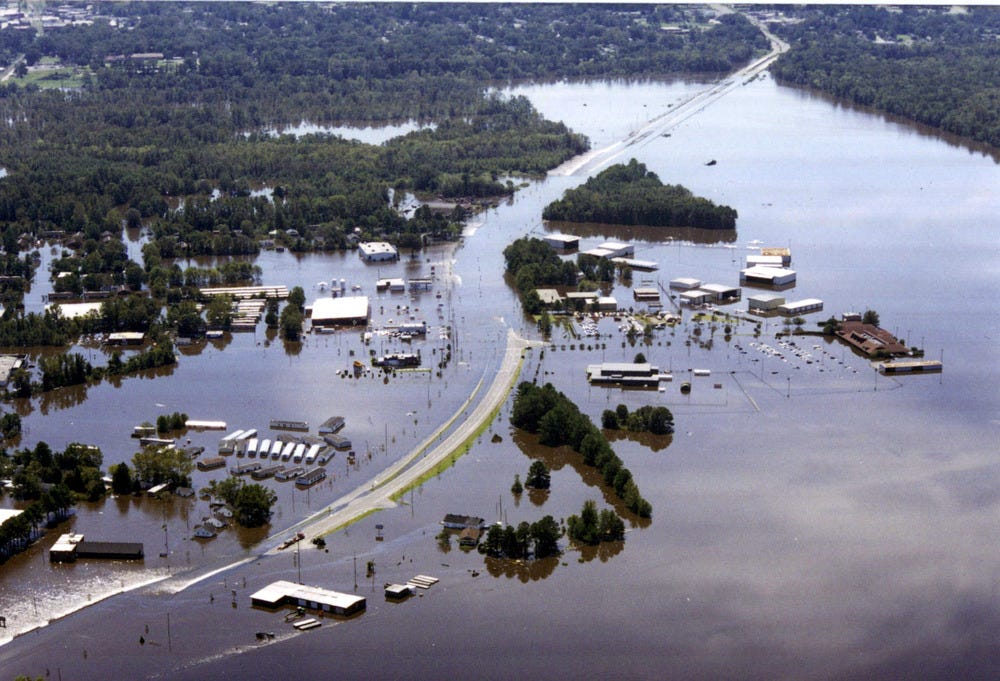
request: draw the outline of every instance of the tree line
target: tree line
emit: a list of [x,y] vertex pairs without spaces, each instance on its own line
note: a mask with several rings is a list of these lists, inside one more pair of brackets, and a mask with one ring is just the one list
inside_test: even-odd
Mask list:
[[779,58],[770,70],[781,81],[814,88],[845,99],[994,146],[1000,146],[1000,71],[995,67],[1000,58],[1000,45],[995,38],[1000,32],[1000,12],[990,7],[971,7],[964,13],[950,13],[947,8],[904,7],[897,11],[888,8],[833,6],[821,8],[801,8],[797,13],[805,20],[800,23],[773,27],[790,41],[793,48]]
[[737,210],[727,206],[719,206],[707,199],[695,196],[689,189],[679,185],[664,185],[656,175],[635,159],[631,159],[629,163],[613,165],[589,179],[579,187],[566,190],[561,198],[547,205],[543,210],[542,218],[548,220],[670,227],[690,227],[706,229],[735,229]]

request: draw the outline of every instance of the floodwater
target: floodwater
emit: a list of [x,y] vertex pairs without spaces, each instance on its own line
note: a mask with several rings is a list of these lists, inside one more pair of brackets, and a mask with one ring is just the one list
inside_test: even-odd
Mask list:
[[[101,445],[106,465],[131,458],[130,427],[171,411],[266,430],[269,418],[321,419],[343,414],[360,460],[356,469],[335,457],[332,478],[306,493],[269,481],[280,496],[273,533],[369,479],[456,410],[477,381],[493,369],[505,327],[536,336],[501,276],[503,247],[518,236],[557,229],[580,232],[586,249],[608,238],[634,238],[637,258],[659,262],[658,272],[634,274],[633,285],[687,276],[734,286],[751,242],[790,247],[798,282],[785,298],[821,298],[825,311],[806,315],[808,325],[842,311],[876,309],[884,326],[946,364],[943,374],[892,378],[876,375],[864,359],[821,338],[805,338],[786,348],[774,337],[781,320],[735,321],[728,340],[721,323],[697,325],[690,316],[633,347],[610,318],[598,324],[599,337],[578,337],[557,326],[549,348],[528,352],[521,378],[553,382],[597,422],[603,409],[663,404],[673,411],[678,431],[670,438],[615,436],[614,447],[653,506],[652,523],[627,517],[626,541],[530,564],[492,561],[435,539],[444,513],[472,514],[513,524],[550,514],[564,520],[588,499],[614,505],[598,477],[564,452],[548,450],[509,428],[509,403],[464,457],[387,509],[327,538],[327,546],[264,559],[261,535],[227,529],[205,545],[188,537],[208,509],[205,501],[114,500],[81,509],[71,528],[97,539],[140,539],[147,544],[145,566],[49,566],[43,553],[55,533],[1,568],[0,610],[18,632],[58,613],[59,602],[77,603],[170,572],[171,578],[102,602],[0,648],[0,664],[13,674],[61,673],[66,678],[106,678],[111,658],[124,678],[240,679],[251,666],[261,675],[322,674],[335,663],[340,676],[476,677],[797,678],[985,678],[999,671],[997,578],[1000,400],[996,339],[1000,333],[997,162],[979,149],[763,78],[733,92],[663,135],[626,150],[660,176],[740,211],[736,234],[720,238],[542,225],[541,208],[583,177],[549,177],[479,217],[463,243],[378,268],[349,255],[261,254],[265,282],[301,286],[317,296],[316,282],[344,279],[371,296],[375,325],[414,316],[433,328],[417,346],[426,358],[446,350],[438,328],[453,325],[453,360],[438,372],[355,379],[336,375],[367,352],[357,331],[310,337],[290,347],[259,330],[186,352],[169,376],[94,386],[62,403],[24,405],[27,444],[45,440],[56,449],[77,440]],[[590,136],[596,148],[618,141],[703,84],[556,83],[520,88],[544,114]],[[249,608],[249,594],[279,577],[368,596],[365,614],[297,635],[278,613]],[[631,360],[637,351],[675,376],[662,392],[590,388],[583,372],[589,362]],[[551,491],[516,499],[508,492],[515,474],[525,475],[533,457],[553,466]],[[384,602],[380,587],[418,574],[438,576],[441,582],[401,605]],[[435,276],[434,292],[375,296],[376,277]],[[378,353],[404,349],[398,341],[377,336],[372,346]],[[630,288],[617,283],[610,292],[625,306],[633,305]],[[213,448],[219,433],[195,433],[192,442]],[[209,570],[246,560],[179,590]],[[256,631],[274,631],[274,641],[257,643]],[[690,396],[678,392],[681,380],[693,382]],[[199,487],[218,474],[194,474]],[[721,310],[744,312],[745,301]]]

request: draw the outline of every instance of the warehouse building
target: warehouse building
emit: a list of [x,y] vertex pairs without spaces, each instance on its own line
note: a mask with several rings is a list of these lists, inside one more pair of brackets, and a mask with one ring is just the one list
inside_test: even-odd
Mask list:
[[578,249],[580,244],[580,236],[560,234],[551,234],[543,237],[543,240],[549,245],[556,249],[569,251]]
[[756,293],[748,297],[748,311],[774,312],[778,307],[786,302],[784,296],[772,293]]
[[712,301],[724,304],[735,302],[741,300],[741,288],[718,284],[705,284],[701,286],[701,290],[709,293],[712,297]]
[[794,270],[778,266],[770,266],[758,265],[741,270],[740,278],[741,283],[752,285],[760,285],[774,287],[790,287],[794,285],[796,280],[796,273]]
[[336,298],[321,298],[315,301],[312,307],[312,326],[323,326],[364,325],[368,323],[370,312],[369,298],[365,296],[351,296]]

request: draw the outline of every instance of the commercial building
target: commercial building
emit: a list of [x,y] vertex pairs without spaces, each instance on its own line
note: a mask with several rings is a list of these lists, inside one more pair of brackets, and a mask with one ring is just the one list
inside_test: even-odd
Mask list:
[[629,387],[656,387],[660,381],[659,368],[648,363],[629,363],[607,362],[602,364],[588,365],[586,370],[589,382],[593,384],[618,385]]
[[312,307],[312,326],[363,325],[367,325],[370,314],[369,298],[365,296],[349,296],[336,298],[321,298],[315,301]]
[[398,252],[396,248],[387,242],[363,242],[358,245],[359,255],[365,262],[373,262],[394,261],[398,259]]
[[376,281],[376,290],[383,291],[387,289],[391,292],[404,292],[406,287],[405,282],[402,278],[383,278]]
[[366,599],[361,596],[346,594],[313,586],[297,584],[283,580],[278,580],[251,595],[251,604],[260,607],[275,608],[285,604],[346,616],[362,611],[366,609]]
[[808,298],[779,305],[777,309],[780,314],[792,316],[810,313],[823,310],[823,301],[815,298]]
[[579,236],[560,234],[552,234],[543,236],[543,241],[554,248],[562,250],[575,250],[579,248],[580,240]]
[[762,247],[760,250],[760,255],[764,257],[780,257],[782,266],[790,266],[791,262],[791,252],[789,247]]
[[740,276],[741,283],[749,285],[760,285],[772,287],[782,287],[795,285],[796,277],[796,272],[791,269],[778,266],[773,266],[757,265],[742,270]]

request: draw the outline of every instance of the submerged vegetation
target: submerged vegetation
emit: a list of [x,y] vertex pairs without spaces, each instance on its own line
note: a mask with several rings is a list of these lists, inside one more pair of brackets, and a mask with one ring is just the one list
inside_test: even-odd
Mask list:
[[512,408],[511,419],[512,425],[538,435],[540,444],[554,447],[567,445],[574,451],[580,454],[584,463],[599,470],[605,482],[623,502],[627,508],[641,518],[650,518],[652,514],[652,504],[641,496],[638,486],[631,473],[623,464],[599,429],[578,408],[572,401],[548,383],[541,387],[523,381],[518,387]]

